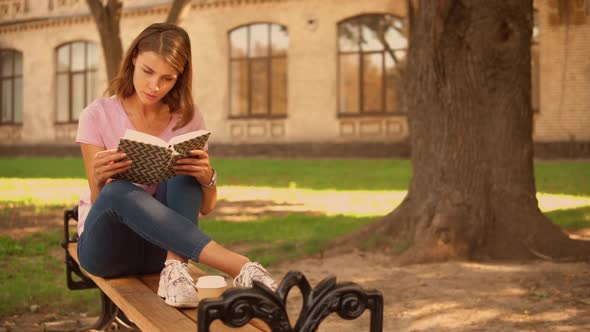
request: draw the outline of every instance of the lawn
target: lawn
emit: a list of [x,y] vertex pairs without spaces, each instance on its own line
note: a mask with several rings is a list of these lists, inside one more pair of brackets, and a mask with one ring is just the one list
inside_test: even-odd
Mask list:
[[[279,188],[296,187],[301,188],[335,190],[406,190],[411,178],[411,163],[407,160],[380,159],[360,160],[295,160],[231,159],[215,158],[212,162],[220,175],[221,185],[240,186],[257,186]],[[590,162],[584,161],[544,162],[538,160],[535,164],[535,174],[537,191],[545,193],[590,196]],[[0,158],[0,178],[85,178],[82,160],[78,158]]]
[[[331,198],[339,208],[331,212],[324,205],[313,206],[325,214],[295,212],[277,216],[265,215],[249,222],[231,222],[222,215],[201,223],[203,230],[225,245],[239,250],[254,259],[269,265],[282,260],[295,259],[321,251],[328,241],[369,223],[384,210],[375,209],[365,213],[342,208],[385,204],[385,212],[394,208],[402,198],[411,178],[411,163],[405,160],[304,160],[214,159],[213,162],[220,175],[220,192],[230,193],[220,198],[280,200],[280,204],[302,202],[307,206],[326,197]],[[98,294],[92,291],[76,292],[67,290],[65,283],[62,250],[59,246],[61,234],[57,228],[43,233],[34,233],[19,240],[0,235],[0,317],[24,311],[32,304],[39,304],[43,310],[70,310],[94,312],[98,310]],[[78,191],[86,186],[81,159],[75,158],[1,158],[0,163],[0,219],[9,217],[10,210],[24,206],[35,206],[37,213],[43,213],[47,206],[69,207],[75,203]],[[567,200],[590,200],[590,162],[535,162],[536,189],[541,193],[554,195],[541,196],[540,202],[544,203],[557,197]],[[590,207],[578,204],[573,207],[560,209],[559,205],[546,213],[554,222],[568,229],[590,227]],[[395,200],[386,195],[395,191]],[[254,191],[259,196],[251,197]]]
[[[71,291],[67,289],[63,259],[63,250],[59,245],[63,235],[60,230],[56,229],[43,233],[35,233],[21,239],[13,239],[7,236],[0,236],[0,317],[26,311],[33,304],[41,305],[43,310],[68,312],[74,310],[94,314],[98,312],[98,291]],[[264,218],[253,222],[243,223],[220,221],[201,222],[202,230],[226,246],[240,248],[240,252],[266,265],[287,259],[295,259],[302,256],[320,252],[325,243],[336,236],[344,234],[369,223],[372,219],[368,217],[358,218],[347,216],[309,216],[301,214],[293,214],[282,218]]]

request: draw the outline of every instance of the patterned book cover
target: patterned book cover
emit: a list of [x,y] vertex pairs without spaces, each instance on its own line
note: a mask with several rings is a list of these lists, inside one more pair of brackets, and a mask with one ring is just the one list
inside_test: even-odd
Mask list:
[[206,134],[172,145],[165,147],[143,142],[122,138],[119,143],[118,150],[126,153],[128,158],[133,161],[130,169],[113,177],[123,179],[136,183],[143,184],[154,184],[166,180],[175,176],[173,167],[178,159],[189,157],[191,150],[203,149],[211,133]]

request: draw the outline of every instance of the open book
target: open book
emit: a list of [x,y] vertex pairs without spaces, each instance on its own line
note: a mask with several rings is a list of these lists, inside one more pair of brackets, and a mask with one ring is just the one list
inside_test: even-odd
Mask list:
[[117,150],[126,153],[128,158],[132,160],[131,168],[124,172],[118,174],[113,178],[124,179],[135,183],[146,184],[154,184],[168,179],[175,176],[174,167],[178,159],[190,157],[190,151],[193,150],[203,149],[210,135],[210,131],[202,130],[187,133],[173,137],[167,142],[157,137],[151,135],[128,129],[125,134],[120,140]]

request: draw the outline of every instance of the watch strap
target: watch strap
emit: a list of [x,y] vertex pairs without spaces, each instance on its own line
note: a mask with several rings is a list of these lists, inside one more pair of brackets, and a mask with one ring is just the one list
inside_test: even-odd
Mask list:
[[212,174],[210,182],[207,184],[202,184],[203,187],[212,187],[216,185],[217,181],[217,173],[215,169],[213,167],[212,169]]

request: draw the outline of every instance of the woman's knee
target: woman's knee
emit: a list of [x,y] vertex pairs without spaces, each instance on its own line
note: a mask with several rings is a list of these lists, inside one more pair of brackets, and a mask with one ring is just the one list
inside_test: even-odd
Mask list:
[[136,186],[129,182],[124,180],[116,180],[107,184],[101,189],[99,197],[104,197],[110,199],[119,199],[126,193],[131,191],[136,190]]

